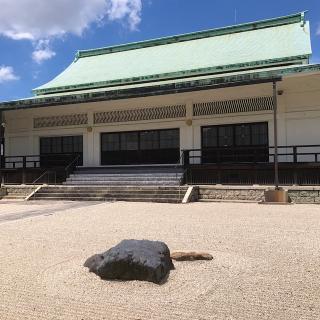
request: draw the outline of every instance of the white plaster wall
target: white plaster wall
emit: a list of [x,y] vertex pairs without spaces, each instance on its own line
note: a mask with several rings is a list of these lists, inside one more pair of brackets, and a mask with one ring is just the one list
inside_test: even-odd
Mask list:
[[9,141],[10,149],[12,155],[23,154],[21,155],[31,154],[30,152],[32,149],[32,145],[30,145],[30,141],[28,136],[13,136],[15,137],[10,137]]
[[[193,103],[210,101],[235,99],[249,97],[272,95],[272,84],[262,84],[249,86],[185,93],[181,94],[158,96],[92,103],[40,108],[5,112],[6,130],[6,155],[39,154],[39,138],[44,136],[67,135],[83,135],[84,149],[84,166],[100,166],[100,133],[105,132],[176,128],[180,128],[180,137],[181,149],[201,148],[201,126],[225,124],[267,121],[269,126],[269,143],[273,146],[273,114],[269,111],[264,112],[244,113],[198,117],[194,118],[192,114]],[[318,74],[306,77],[290,77],[279,84],[279,89],[283,90],[283,95],[278,96],[279,110],[278,118],[279,124],[278,137],[279,145],[314,144],[320,144],[320,83]],[[187,115],[185,119],[173,119],[105,124],[93,124],[93,114],[100,111],[123,110],[170,105],[187,104]],[[88,125],[37,129],[33,129],[33,118],[80,113],[88,113]],[[187,119],[192,120],[192,125],[185,124]],[[87,129],[92,127],[92,131]]]

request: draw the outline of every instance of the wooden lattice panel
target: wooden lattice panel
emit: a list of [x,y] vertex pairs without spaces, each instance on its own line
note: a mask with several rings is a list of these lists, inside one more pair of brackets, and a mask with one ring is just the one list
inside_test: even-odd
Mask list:
[[96,112],[94,115],[94,124],[104,123],[127,122],[133,121],[150,120],[164,119],[177,118],[182,118],[186,117],[186,105],[174,105],[172,106],[168,106],[147,108],[127,110],[122,110],[102,112]]
[[68,115],[63,115],[47,117],[43,117],[35,118],[34,121],[34,128],[38,128],[57,127],[64,126],[83,125],[88,124],[88,118],[87,114],[72,114]]
[[244,98],[235,100],[213,101],[209,102],[197,103],[193,105],[193,116],[203,116],[219,114],[239,113],[248,112],[253,112],[273,110],[273,96],[267,96],[265,97],[256,97]]

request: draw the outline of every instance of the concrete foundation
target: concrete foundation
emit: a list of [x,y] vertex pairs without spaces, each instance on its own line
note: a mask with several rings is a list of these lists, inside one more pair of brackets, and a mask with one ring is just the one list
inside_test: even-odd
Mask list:
[[[214,186],[199,186],[199,201],[235,201],[254,202],[265,201],[264,191],[269,187],[263,186]],[[320,204],[320,186],[308,187],[293,186],[291,187],[287,187],[289,200],[294,203],[307,203]]]

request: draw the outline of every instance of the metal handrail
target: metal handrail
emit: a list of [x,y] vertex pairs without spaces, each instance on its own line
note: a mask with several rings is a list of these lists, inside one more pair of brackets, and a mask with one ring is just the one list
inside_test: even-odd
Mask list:
[[66,180],[69,176],[70,174],[70,168],[73,168],[74,170],[74,166],[75,168],[78,162],[81,157],[82,156],[78,155],[64,168],[66,177],[65,176]]
[[176,165],[177,168],[180,164],[181,166],[181,161],[184,155],[184,151],[183,153],[184,150],[182,150],[178,161]]
[[[181,197],[181,188],[182,182],[184,179],[185,173],[187,172],[188,168],[184,168],[184,172],[183,170],[182,175],[179,181],[179,200]],[[175,169],[177,169],[181,164],[181,160],[183,159],[184,155],[184,151],[181,151],[181,154],[177,164],[176,163]],[[176,178],[177,180],[178,173],[176,170]]]
[[[182,150],[178,161],[174,168],[174,169],[178,169],[179,166],[181,166],[181,161],[184,155],[184,153]],[[176,180],[178,176],[178,173],[176,170]],[[180,186],[181,184],[181,178],[180,180]],[[184,171],[183,174],[184,176]]]
[[46,173],[47,175],[47,170],[45,171],[37,178],[31,183],[34,185],[35,185],[37,181],[38,182]]
[[[56,171],[46,170],[46,171],[42,173],[39,177],[32,182],[32,185],[34,185],[42,178],[47,175],[51,173],[54,173],[54,178],[55,176],[54,182],[56,186]],[[48,182],[49,184],[49,181]]]
[[79,154],[70,162],[72,163],[70,163],[65,167],[65,171],[68,171],[72,165],[76,163],[80,158],[81,157]]

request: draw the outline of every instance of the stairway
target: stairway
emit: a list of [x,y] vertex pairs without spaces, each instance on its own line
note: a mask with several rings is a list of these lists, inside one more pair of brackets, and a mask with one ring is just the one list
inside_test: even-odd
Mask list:
[[163,166],[159,167],[145,167],[123,167],[101,168],[77,168],[70,176],[64,184],[69,186],[73,185],[82,186],[80,185],[111,186],[179,186],[183,177],[183,169],[180,167],[167,167]]
[[188,188],[180,186],[183,176],[183,168],[165,166],[155,167],[143,166],[145,167],[123,167],[101,168],[77,168],[62,186],[44,186],[36,193],[32,199],[37,200],[52,200],[93,201],[119,201],[150,202],[181,203],[182,200]]
[[187,187],[173,186],[94,186],[90,185],[84,186],[75,186],[66,185],[62,186],[43,186],[30,200],[56,200],[73,201],[121,201],[144,202],[175,203],[181,203],[184,196],[187,190]]
[[[30,194],[34,191],[35,191],[36,187],[32,186],[22,185],[7,185],[3,188],[5,189],[4,195],[2,197],[3,200],[23,200]],[[1,200],[1,196],[0,198]]]

